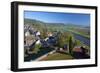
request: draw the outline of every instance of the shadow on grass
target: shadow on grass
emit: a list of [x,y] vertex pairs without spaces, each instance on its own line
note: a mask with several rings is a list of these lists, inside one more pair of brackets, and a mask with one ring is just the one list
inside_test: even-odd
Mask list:
[[55,49],[51,48],[40,48],[40,50],[36,55],[35,53],[31,54],[30,54],[26,57],[24,57],[24,62],[26,62],[37,59],[39,57]]

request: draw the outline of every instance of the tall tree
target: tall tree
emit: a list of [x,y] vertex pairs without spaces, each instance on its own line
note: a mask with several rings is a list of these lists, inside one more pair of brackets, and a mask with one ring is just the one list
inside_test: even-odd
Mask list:
[[72,53],[73,45],[73,40],[71,35],[69,38],[69,53],[71,54]]

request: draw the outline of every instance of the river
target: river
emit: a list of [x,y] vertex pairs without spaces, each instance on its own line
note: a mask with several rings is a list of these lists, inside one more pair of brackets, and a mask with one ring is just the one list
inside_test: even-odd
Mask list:
[[88,46],[90,46],[90,39],[78,34],[74,33],[71,33],[74,35],[75,39],[79,40],[84,44]]

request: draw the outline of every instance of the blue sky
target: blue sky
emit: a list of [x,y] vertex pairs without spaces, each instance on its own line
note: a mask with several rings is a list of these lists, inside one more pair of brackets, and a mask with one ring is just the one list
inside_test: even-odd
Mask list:
[[39,20],[47,23],[69,23],[79,25],[89,26],[90,24],[90,14],[86,14],[72,13],[66,13],[52,12],[40,12],[28,11],[24,11],[24,18],[33,19]]

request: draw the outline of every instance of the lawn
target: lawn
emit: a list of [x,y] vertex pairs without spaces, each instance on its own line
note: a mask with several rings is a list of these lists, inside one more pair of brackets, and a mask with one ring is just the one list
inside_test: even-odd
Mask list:
[[42,61],[46,60],[44,61],[49,60],[69,60],[74,58],[72,56],[68,54],[58,53],[53,53],[55,54],[51,54],[46,57],[43,59],[42,60]]

